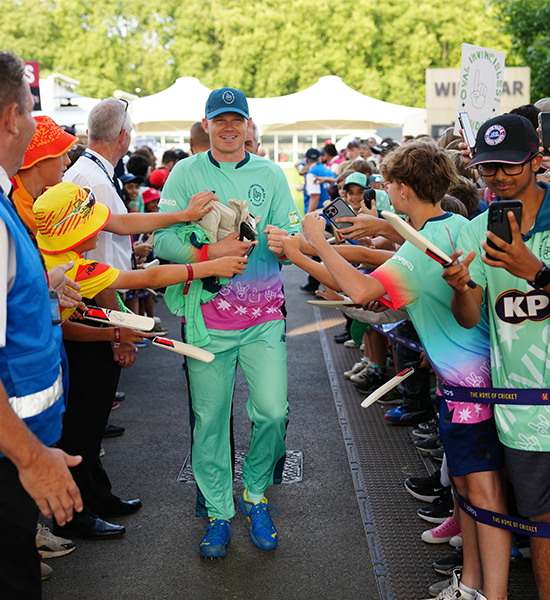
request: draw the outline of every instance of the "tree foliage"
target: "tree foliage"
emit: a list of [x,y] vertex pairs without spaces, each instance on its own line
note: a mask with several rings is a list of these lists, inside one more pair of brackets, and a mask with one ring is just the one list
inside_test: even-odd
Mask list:
[[425,69],[432,67],[456,67],[460,66],[461,44],[467,42],[507,51],[511,47],[508,35],[497,30],[489,8],[477,0],[461,0],[459,9],[449,0],[387,0],[377,3],[367,0],[295,0],[289,3],[278,0],[84,0],[0,0],[3,16],[0,22],[1,49],[12,49],[26,60],[38,60],[44,73],[57,71],[81,81],[79,92],[99,97],[110,95],[116,88],[131,92],[140,87],[142,95],[158,92],[172,84],[178,76],[196,76],[206,86],[213,88],[229,85],[240,88],[251,97],[277,96],[296,92],[311,86],[323,75],[337,75],[356,90],[376,98],[401,104],[423,106],[425,97]]
[[512,42],[513,57],[531,68],[531,95],[535,100],[546,97],[550,97],[550,2],[546,0],[493,0],[503,31],[510,35]]

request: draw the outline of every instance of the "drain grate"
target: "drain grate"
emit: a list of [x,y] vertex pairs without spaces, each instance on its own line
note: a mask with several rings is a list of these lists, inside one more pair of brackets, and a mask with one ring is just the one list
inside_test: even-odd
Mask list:
[[[386,409],[377,404],[363,410],[359,403],[364,399],[341,374],[359,359],[359,351],[348,349],[329,340],[323,328],[335,325],[341,318],[337,310],[314,307],[329,376],[362,518],[380,593],[381,600],[397,600],[427,597],[427,589],[438,577],[430,567],[433,562],[453,552],[448,545],[433,545],[422,542],[419,536],[429,525],[416,516],[416,511],[422,504],[405,491],[403,483],[408,476],[426,476],[426,467],[433,472],[433,466],[424,463],[413,443],[409,428],[389,425],[382,417]],[[536,600],[537,596],[530,561],[524,561],[521,565],[511,566],[509,584],[509,600]]]
[[[286,484],[301,482],[303,475],[303,453],[300,451],[286,451],[285,465],[283,471],[281,483]],[[191,463],[190,453],[188,453],[185,458],[184,462],[177,479],[178,482],[189,483],[195,483]],[[244,461],[247,451],[235,450],[235,481],[241,481]]]

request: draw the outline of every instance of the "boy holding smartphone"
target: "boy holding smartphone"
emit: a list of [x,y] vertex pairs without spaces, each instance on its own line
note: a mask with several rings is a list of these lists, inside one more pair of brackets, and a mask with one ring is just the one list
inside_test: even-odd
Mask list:
[[[481,215],[462,228],[457,245],[467,255],[463,262],[445,270],[444,276],[453,290],[453,313],[462,327],[471,328],[479,321],[483,296],[488,309],[491,341],[491,362],[493,385],[498,388],[529,389],[544,389],[550,387],[550,360],[548,340],[550,310],[550,267],[544,263],[550,258],[550,187],[544,183],[537,183],[536,177],[542,158],[539,152],[539,138],[532,124],[525,118],[518,115],[503,115],[487,121],[478,132],[476,158],[468,165],[477,167],[486,184],[497,196],[497,200],[521,200],[523,204],[521,230],[511,210],[507,213],[512,233],[512,242],[508,244],[488,230],[487,213]],[[495,420],[514,488],[520,514],[535,522],[550,522],[550,412],[548,406],[518,405],[495,405]],[[540,598],[550,598],[550,572],[547,567],[550,556],[550,539],[532,537],[531,542],[533,565]],[[486,253],[488,246],[487,237],[502,251],[490,250],[491,259]],[[473,291],[465,283],[469,277],[478,285]]]

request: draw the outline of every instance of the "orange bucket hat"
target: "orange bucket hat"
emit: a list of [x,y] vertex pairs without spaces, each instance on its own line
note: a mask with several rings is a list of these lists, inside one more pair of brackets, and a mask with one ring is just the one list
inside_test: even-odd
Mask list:
[[26,151],[21,169],[26,169],[32,167],[38,162],[45,159],[59,157],[69,150],[79,139],[66,132],[60,127],[48,116],[43,115],[34,117],[36,124],[36,130]]
[[63,182],[52,187],[38,198],[33,205],[33,209],[38,229],[36,239],[41,250],[48,254],[58,254],[72,249],[88,239],[104,228],[110,217],[110,209],[105,205],[96,201],[92,191],[88,188],[83,188],[73,183]]

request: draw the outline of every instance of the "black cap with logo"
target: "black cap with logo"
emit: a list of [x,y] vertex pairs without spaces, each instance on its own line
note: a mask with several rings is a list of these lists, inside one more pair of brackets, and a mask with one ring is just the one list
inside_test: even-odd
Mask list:
[[474,160],[468,164],[469,168],[485,162],[498,162],[510,164],[519,164],[527,161],[539,152],[539,137],[531,122],[523,116],[512,114],[505,114],[491,119],[482,125],[478,132],[476,140],[476,154]]

